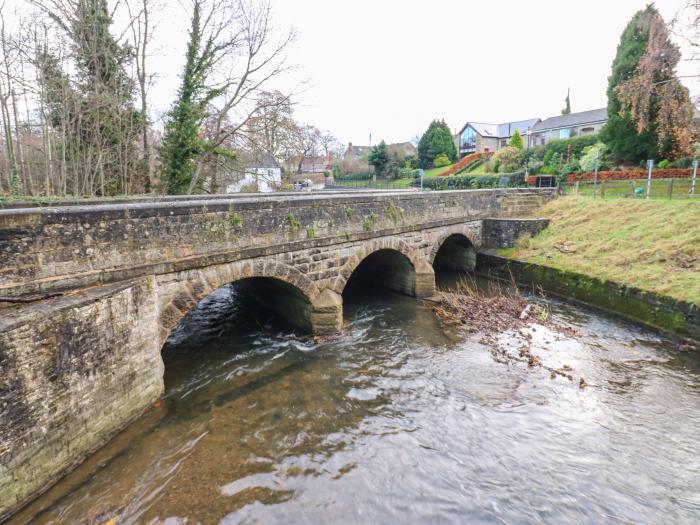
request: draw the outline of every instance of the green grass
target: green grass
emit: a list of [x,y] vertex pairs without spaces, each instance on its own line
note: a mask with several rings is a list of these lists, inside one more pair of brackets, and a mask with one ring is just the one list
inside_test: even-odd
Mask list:
[[[622,198],[637,199],[644,198],[646,194],[647,183],[646,180],[619,180],[617,181],[605,181],[604,189],[599,182],[596,189],[596,196],[600,198],[603,188],[605,198]],[[690,195],[691,185],[691,179],[675,179],[671,188],[671,192],[672,198],[696,198],[700,199],[700,181],[698,181],[694,194]],[[669,180],[652,180],[650,196],[655,199],[659,198],[666,199],[669,197]],[[594,191],[594,184],[586,182],[579,185],[579,195],[592,196]],[[569,184],[566,189],[568,193],[573,194],[576,190],[574,184]],[[641,189],[643,194],[641,197],[634,194],[634,188]]]
[[504,255],[543,265],[576,272],[662,294],[700,306],[700,202],[691,200],[593,199],[586,197],[566,196],[553,201],[540,210],[540,215],[551,219],[550,226],[538,235],[521,239],[515,249]]
[[476,166],[471,170],[468,171],[468,174],[473,175],[486,175],[487,173],[485,169],[486,165],[486,162],[482,162]]
[[424,171],[424,177],[432,177],[437,176],[444,172],[448,170],[452,165],[448,165],[450,166],[446,166],[437,168],[428,169]]

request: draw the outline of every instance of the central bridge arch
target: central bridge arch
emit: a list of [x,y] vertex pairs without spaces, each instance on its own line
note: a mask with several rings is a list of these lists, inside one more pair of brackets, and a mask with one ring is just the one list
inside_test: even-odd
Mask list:
[[431,266],[420,253],[413,249],[404,241],[391,236],[383,238],[368,240],[355,250],[341,269],[332,287],[335,293],[342,294],[350,279],[361,279],[386,288],[414,297],[426,297],[432,295],[435,291],[434,273]]

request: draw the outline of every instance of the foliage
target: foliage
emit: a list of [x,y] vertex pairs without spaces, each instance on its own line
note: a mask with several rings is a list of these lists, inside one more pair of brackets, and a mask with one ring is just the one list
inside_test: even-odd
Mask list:
[[437,156],[436,156],[433,162],[434,167],[442,167],[446,166],[451,165],[451,162],[449,158],[443,153]]
[[445,154],[452,163],[457,159],[457,150],[449,128],[444,121],[433,120],[430,124],[428,129],[421,138],[418,144],[418,151],[420,166],[424,168],[428,168],[432,166],[436,157],[441,154]]
[[692,168],[694,158],[690,157],[682,157],[673,161],[668,164],[668,168]]
[[200,126],[206,115],[205,109],[208,102],[216,96],[216,92],[207,90],[205,84],[206,74],[213,65],[213,53],[210,42],[203,44],[203,32],[201,22],[201,7],[199,2],[195,2],[186,54],[186,60],[177,97],[167,117],[164,136],[159,152],[162,166],[162,175],[168,194],[180,194],[186,192],[195,170],[194,159],[204,150],[204,141],[199,135]]
[[650,130],[656,133],[659,153],[662,157],[677,157],[690,152],[692,136],[691,127],[693,108],[687,89],[680,82],[675,73],[681,55],[677,46],[671,42],[668,28],[659,13],[654,13],[650,18],[646,51],[641,58],[634,75],[626,80],[617,87],[617,94],[623,110],[629,114],[638,134]]
[[667,159],[663,159],[665,160],[661,160],[658,164],[658,168],[661,169],[665,169],[669,167],[670,161]]
[[649,39],[649,29],[652,17],[659,15],[653,5],[649,5],[643,10],[638,11],[632,18],[622,33],[615,58],[612,65],[612,72],[609,80],[607,92],[608,104],[608,120],[601,133],[601,139],[608,147],[612,155],[617,161],[630,162],[636,163],[647,158],[656,158],[658,150],[655,123],[640,133],[632,117],[630,110],[624,107],[619,96],[619,87],[629,79],[636,76],[640,62],[645,53]]
[[522,150],[524,146],[524,143],[521,135],[518,129],[515,129],[515,130],[508,143],[509,145],[510,146],[515,148],[519,150]]
[[374,167],[376,175],[382,175],[390,161],[385,142],[382,140],[380,143],[372,148],[368,156],[368,163]]
[[351,173],[335,177],[335,181],[361,181],[370,180],[373,178],[373,174],[370,172],[358,172],[356,173]]
[[563,115],[567,115],[571,113],[570,94],[568,90],[567,91],[567,95],[565,99],[565,107],[562,109],[561,114]]
[[596,168],[600,169],[603,164],[603,160],[607,151],[607,147],[603,142],[599,142],[591,146],[584,148],[580,161],[580,167],[582,172],[593,172]]
[[551,158],[558,154],[560,158],[566,159],[570,153],[572,158],[579,158],[583,152],[584,149],[595,144],[600,140],[596,134],[591,135],[583,135],[579,137],[575,137],[570,139],[562,139],[550,140],[544,148],[544,162],[547,166],[551,165]]
[[[423,185],[426,189],[440,190],[455,189],[473,189],[496,188],[500,186],[501,177],[507,177],[507,187],[520,187],[525,185],[524,172],[518,172],[505,175],[475,175],[471,174],[442,177],[430,177],[424,178]],[[420,187],[420,181],[414,181],[411,186]]]
[[502,148],[494,154],[493,159],[496,166],[493,168],[500,173],[511,173],[520,169],[523,165],[523,160],[521,152],[518,148],[511,146],[507,146]]
[[[143,117],[134,107],[133,95],[134,85],[127,72],[132,57],[128,48],[119,44],[109,31],[113,21],[105,0],[70,3],[69,12],[62,12],[68,19],[63,21],[53,11],[48,12],[71,40],[75,63],[75,81],[63,70],[59,60],[45,49],[39,53],[38,62],[39,73],[45,85],[45,95],[51,125],[62,133],[65,141],[60,153],[63,160],[76,167],[76,187],[77,192],[104,195],[132,192],[131,173],[141,172],[136,144],[144,124]],[[138,190],[144,187],[146,181],[138,181]],[[78,178],[83,179],[78,188]]]

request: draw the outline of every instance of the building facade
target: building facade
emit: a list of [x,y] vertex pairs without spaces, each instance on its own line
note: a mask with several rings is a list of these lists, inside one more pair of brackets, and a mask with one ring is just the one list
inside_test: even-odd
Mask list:
[[607,108],[601,108],[593,110],[550,117],[544,120],[537,118],[533,119],[496,124],[473,122],[467,122],[455,137],[460,158],[473,153],[495,152],[506,146],[517,128],[525,143],[529,147],[542,146],[552,140],[598,133],[607,121]]
[[532,129],[527,138],[527,143],[529,147],[541,146],[552,140],[573,138],[571,137],[594,134],[599,132],[605,124],[607,120],[607,107],[598,109],[564,115],[560,115],[548,118],[535,124]]

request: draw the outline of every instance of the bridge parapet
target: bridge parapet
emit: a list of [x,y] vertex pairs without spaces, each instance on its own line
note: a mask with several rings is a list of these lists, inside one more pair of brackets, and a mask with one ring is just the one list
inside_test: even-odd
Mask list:
[[267,255],[317,248],[345,242],[492,217],[527,216],[541,203],[552,196],[552,190],[503,189],[420,193],[399,193],[316,195],[293,199],[282,197],[219,199],[177,202],[121,204],[9,210],[0,210],[0,295],[12,296],[68,289],[120,281],[145,275],[166,273]]

